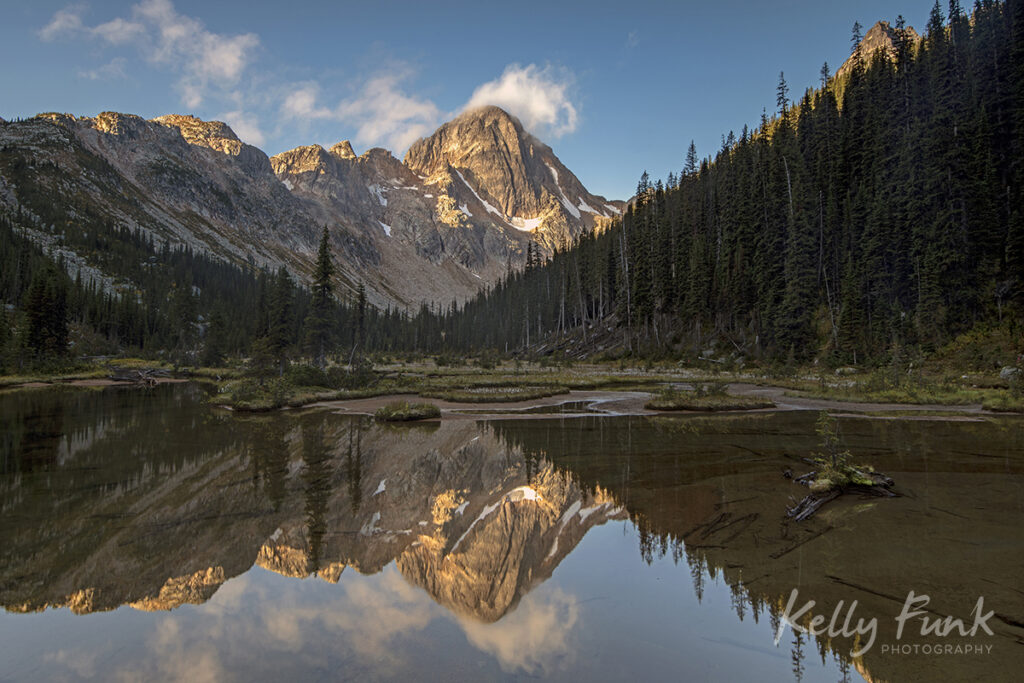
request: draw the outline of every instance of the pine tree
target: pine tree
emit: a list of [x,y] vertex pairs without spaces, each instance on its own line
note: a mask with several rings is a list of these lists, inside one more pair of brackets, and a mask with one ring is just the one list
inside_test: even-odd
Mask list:
[[27,292],[24,305],[27,325],[26,343],[30,352],[38,359],[67,356],[68,347],[68,333],[67,290],[64,281],[66,275],[50,263],[34,275]]
[[696,147],[694,141],[691,139],[687,152],[683,172],[684,176],[688,177],[693,175],[696,173],[698,166],[698,159]]
[[365,344],[366,328],[366,319],[367,303],[364,283],[360,282],[357,288],[357,294],[355,316],[355,325],[353,337],[353,345],[352,356],[355,357],[363,352],[363,348]]
[[784,76],[784,72],[780,72],[777,88],[777,105],[780,116],[785,117],[787,110],[789,99],[789,89]]
[[294,284],[286,268],[282,265],[277,272],[270,296],[269,309],[269,326],[267,334],[267,342],[269,351],[276,361],[279,367],[279,374],[283,376],[288,360],[288,350],[292,342],[293,322]]
[[202,360],[202,364],[208,367],[217,367],[224,362],[226,327],[225,319],[221,311],[217,309],[210,315],[205,334],[205,342]]
[[322,369],[325,365],[325,353],[331,342],[332,334],[333,290],[332,279],[334,268],[330,251],[328,231],[326,225],[323,231],[313,276],[312,299],[309,313],[306,319],[306,343],[314,357],[316,365]]

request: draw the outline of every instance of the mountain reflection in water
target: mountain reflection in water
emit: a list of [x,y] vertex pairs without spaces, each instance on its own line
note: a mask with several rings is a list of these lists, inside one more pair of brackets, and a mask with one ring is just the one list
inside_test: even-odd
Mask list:
[[[99,676],[259,678],[287,675],[396,677],[416,672],[460,678],[493,675],[628,677],[642,670],[655,677],[770,680],[864,677],[870,680],[1005,680],[1024,663],[1023,499],[1024,451],[1019,420],[994,419],[978,422],[842,419],[843,436],[855,455],[896,477],[904,499],[838,501],[804,525],[783,522],[788,496],[801,494],[779,474],[815,448],[814,414],[652,418],[593,416],[389,426],[320,410],[250,417],[208,409],[202,388],[184,385],[140,391],[37,392],[0,396],[2,544],[0,636],[25,645],[2,657],[12,678]],[[894,622],[908,590],[930,595],[933,613],[967,620],[979,595],[995,613],[991,655],[973,658],[884,655],[880,645],[895,641]],[[787,629],[781,648],[771,646],[780,613],[793,587],[827,617],[839,601],[858,600],[858,616],[879,618],[878,644],[861,658],[850,658],[854,639],[800,636]],[[939,642],[910,632],[901,643]],[[58,644],[38,634],[68,632]]]

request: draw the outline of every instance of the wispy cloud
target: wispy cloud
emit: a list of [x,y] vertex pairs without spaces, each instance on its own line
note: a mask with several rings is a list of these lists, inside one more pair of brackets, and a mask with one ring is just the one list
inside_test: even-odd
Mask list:
[[236,110],[219,114],[217,118],[227,123],[241,140],[249,144],[261,147],[265,144],[267,138],[261,128],[258,117],[252,113],[241,110]]
[[320,106],[316,103],[319,97],[319,85],[313,82],[294,85],[284,98],[280,108],[282,116],[286,119],[301,120],[311,120],[336,118],[336,113],[329,108]]
[[[445,111],[432,100],[415,92],[416,67],[396,61],[358,79],[345,92],[329,91],[314,79],[288,83],[277,76],[274,71],[255,67],[262,40],[254,33],[229,34],[212,31],[198,18],[181,14],[171,0],[140,0],[123,15],[96,24],[88,20],[86,5],[73,4],[57,11],[36,34],[43,41],[78,39],[116,51],[116,56],[100,66],[78,70],[79,78],[93,80],[124,78],[138,58],[169,75],[184,107],[217,112],[247,142],[261,146],[288,127],[302,130],[336,125],[352,131],[346,134],[362,147],[383,146],[400,155],[418,138],[428,135],[445,119],[458,112]],[[500,106],[519,118],[530,131],[544,138],[557,138],[576,130],[579,114],[571,95],[576,81],[570,70],[548,66],[509,64],[498,77],[477,87],[461,110],[487,104]]]
[[[119,17],[92,27],[84,22],[85,7],[81,5],[72,5],[56,12],[49,23],[38,32],[40,39],[50,41],[71,37],[82,37],[115,46],[134,46],[147,61],[165,68],[177,75],[177,87],[185,106],[199,107],[211,92],[221,92],[236,85],[247,67],[253,62],[260,43],[258,36],[251,33],[231,35],[208,31],[200,20],[179,14],[170,0],[145,0],[132,7],[130,18]],[[90,78],[92,72],[83,72],[84,77]]]
[[364,146],[383,146],[400,153],[417,139],[432,132],[444,115],[433,101],[407,93],[403,85],[413,77],[413,69],[400,65],[390,70],[379,72],[361,83],[356,93],[332,106],[322,104],[319,84],[310,82],[298,84],[289,91],[281,103],[280,112],[283,118],[296,121],[329,120],[343,122],[356,128],[355,141]]
[[126,66],[127,62],[123,57],[117,57],[109,62],[94,69],[82,70],[78,72],[79,77],[89,80],[110,80],[127,78]]
[[356,97],[342,102],[338,110],[342,118],[358,123],[356,140],[362,143],[379,140],[394,150],[404,150],[417,139],[431,132],[441,122],[441,112],[432,101],[405,93],[401,86],[410,74],[406,73],[388,73],[375,76],[366,82]]
[[498,106],[518,117],[527,129],[543,137],[557,138],[574,131],[578,123],[578,112],[570,97],[570,91],[574,83],[573,75],[566,69],[558,69],[548,66],[541,68],[534,64],[523,66],[512,64],[507,66],[500,77],[478,87],[474,92],[466,105],[466,109],[486,105]]
[[545,598],[533,592],[525,597],[515,611],[505,615],[499,622],[484,624],[465,617],[458,619],[470,643],[482,651],[492,654],[506,673],[524,672],[532,676],[539,674],[549,677],[563,665],[571,663],[573,656],[571,636],[579,615],[578,602],[557,588],[546,592]]
[[80,5],[71,5],[56,12],[49,23],[37,32],[41,40],[49,42],[64,36],[89,30],[83,24],[82,18],[85,8]]

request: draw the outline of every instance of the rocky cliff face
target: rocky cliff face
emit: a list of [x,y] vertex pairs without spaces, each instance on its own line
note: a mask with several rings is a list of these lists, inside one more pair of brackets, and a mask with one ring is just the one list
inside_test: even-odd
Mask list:
[[406,155],[405,164],[428,184],[444,189],[445,193],[455,197],[461,207],[472,207],[472,216],[486,219],[497,225],[534,233],[543,244],[555,245],[569,241],[618,215],[622,206],[589,193],[572,173],[559,161],[550,148],[525,131],[518,120],[499,108],[491,106],[470,111],[443,125],[433,135],[413,143]]
[[0,208],[28,218],[56,207],[71,221],[88,219],[100,225],[142,230],[159,243],[186,244],[236,262],[252,261],[274,268],[283,264],[302,277],[310,272],[322,226],[327,225],[339,268],[340,292],[354,291],[357,282],[365,282],[371,303],[409,306],[467,298],[523,261],[529,241],[547,251],[607,222],[623,207],[590,194],[547,147],[525,132],[517,120],[494,106],[466,113],[413,146],[404,163],[380,148],[357,155],[347,140],[326,150],[318,145],[299,147],[269,159],[261,150],[241,142],[227,124],[173,114],[150,120],[107,111],[94,118],[49,113],[23,122],[0,122],[0,144],[7,159],[0,166]]

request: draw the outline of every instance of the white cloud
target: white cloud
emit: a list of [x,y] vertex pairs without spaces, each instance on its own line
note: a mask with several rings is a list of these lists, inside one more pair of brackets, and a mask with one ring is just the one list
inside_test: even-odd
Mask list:
[[285,97],[280,109],[283,116],[288,119],[306,120],[319,119],[327,119],[335,117],[335,113],[326,107],[317,107],[317,101],[319,94],[319,88],[314,82],[296,87]]
[[367,81],[356,98],[343,101],[337,110],[343,120],[355,122],[358,126],[355,140],[367,145],[382,144],[397,152],[405,149],[417,139],[433,131],[440,121],[442,113],[433,102],[403,92],[399,85],[408,78],[407,74],[394,73],[375,76]]
[[261,148],[266,143],[266,137],[260,127],[258,118],[253,114],[240,110],[236,110],[220,114],[217,118],[222,120],[227,123],[241,140],[247,143]]
[[280,112],[285,119],[298,121],[327,120],[342,122],[357,129],[353,140],[366,147],[383,146],[399,154],[417,139],[432,132],[440,122],[443,113],[432,101],[406,93],[401,85],[413,75],[409,69],[401,68],[393,71],[379,73],[365,81],[354,96],[341,100],[334,108],[319,104],[320,97],[319,86],[314,83],[304,83],[292,88],[280,106]]
[[[181,101],[190,111],[205,107],[227,113],[221,115],[243,139],[259,147],[281,134],[285,125],[310,130],[313,123],[348,129],[346,136],[363,147],[383,146],[399,156],[417,139],[427,135],[454,112],[442,111],[431,99],[415,94],[408,85],[416,70],[398,62],[356,83],[348,96],[326,93],[316,81],[284,83],[273,75],[252,69],[262,41],[255,33],[233,34],[211,32],[200,19],[179,13],[171,0],[139,0],[126,13],[97,24],[86,22],[85,6],[74,4],[57,11],[37,35],[45,41],[78,37],[120,51],[110,62],[78,71],[79,78],[95,80],[127,77],[128,66],[139,58],[169,74]],[[463,109],[489,104],[500,106],[519,118],[528,129],[544,139],[557,138],[577,129],[579,112],[571,97],[575,81],[570,71],[549,66],[509,64],[498,78],[477,87]],[[275,118],[267,135],[255,111],[266,121]]]
[[127,78],[126,67],[126,59],[119,57],[113,59],[108,63],[94,69],[78,71],[79,77],[91,80],[110,80],[123,78]]
[[495,105],[518,117],[527,129],[540,136],[557,138],[576,129],[578,118],[577,109],[568,96],[574,79],[566,69],[557,71],[551,67],[539,68],[534,63],[524,67],[517,64],[507,66],[499,78],[479,86],[474,92],[467,103],[465,109],[486,105]]
[[573,654],[570,637],[579,615],[577,601],[556,588],[547,592],[546,598],[534,593],[526,595],[515,610],[494,623],[484,624],[467,617],[458,618],[469,642],[477,648],[494,656],[504,671],[510,673],[522,671],[531,676],[541,674],[550,678],[554,671],[571,662]]
[[[198,107],[211,92],[220,92],[235,85],[251,62],[260,43],[258,36],[250,33],[235,35],[220,34],[208,31],[200,20],[179,14],[170,0],[144,0],[132,7],[130,19],[119,17],[95,26],[88,26],[83,21],[84,8],[74,4],[56,12],[51,21],[37,33],[42,40],[50,41],[63,37],[79,35],[117,46],[133,44],[147,61],[167,68],[178,75],[177,86],[184,103],[190,107]],[[92,72],[82,72],[88,79]]]
[[72,5],[56,12],[46,26],[39,30],[38,35],[41,40],[48,42],[52,41],[62,36],[78,32],[84,29],[82,18],[84,8],[79,5]]
[[144,38],[146,34],[146,28],[141,23],[130,21],[120,18],[115,19],[90,29],[91,34],[113,45],[127,44]]

